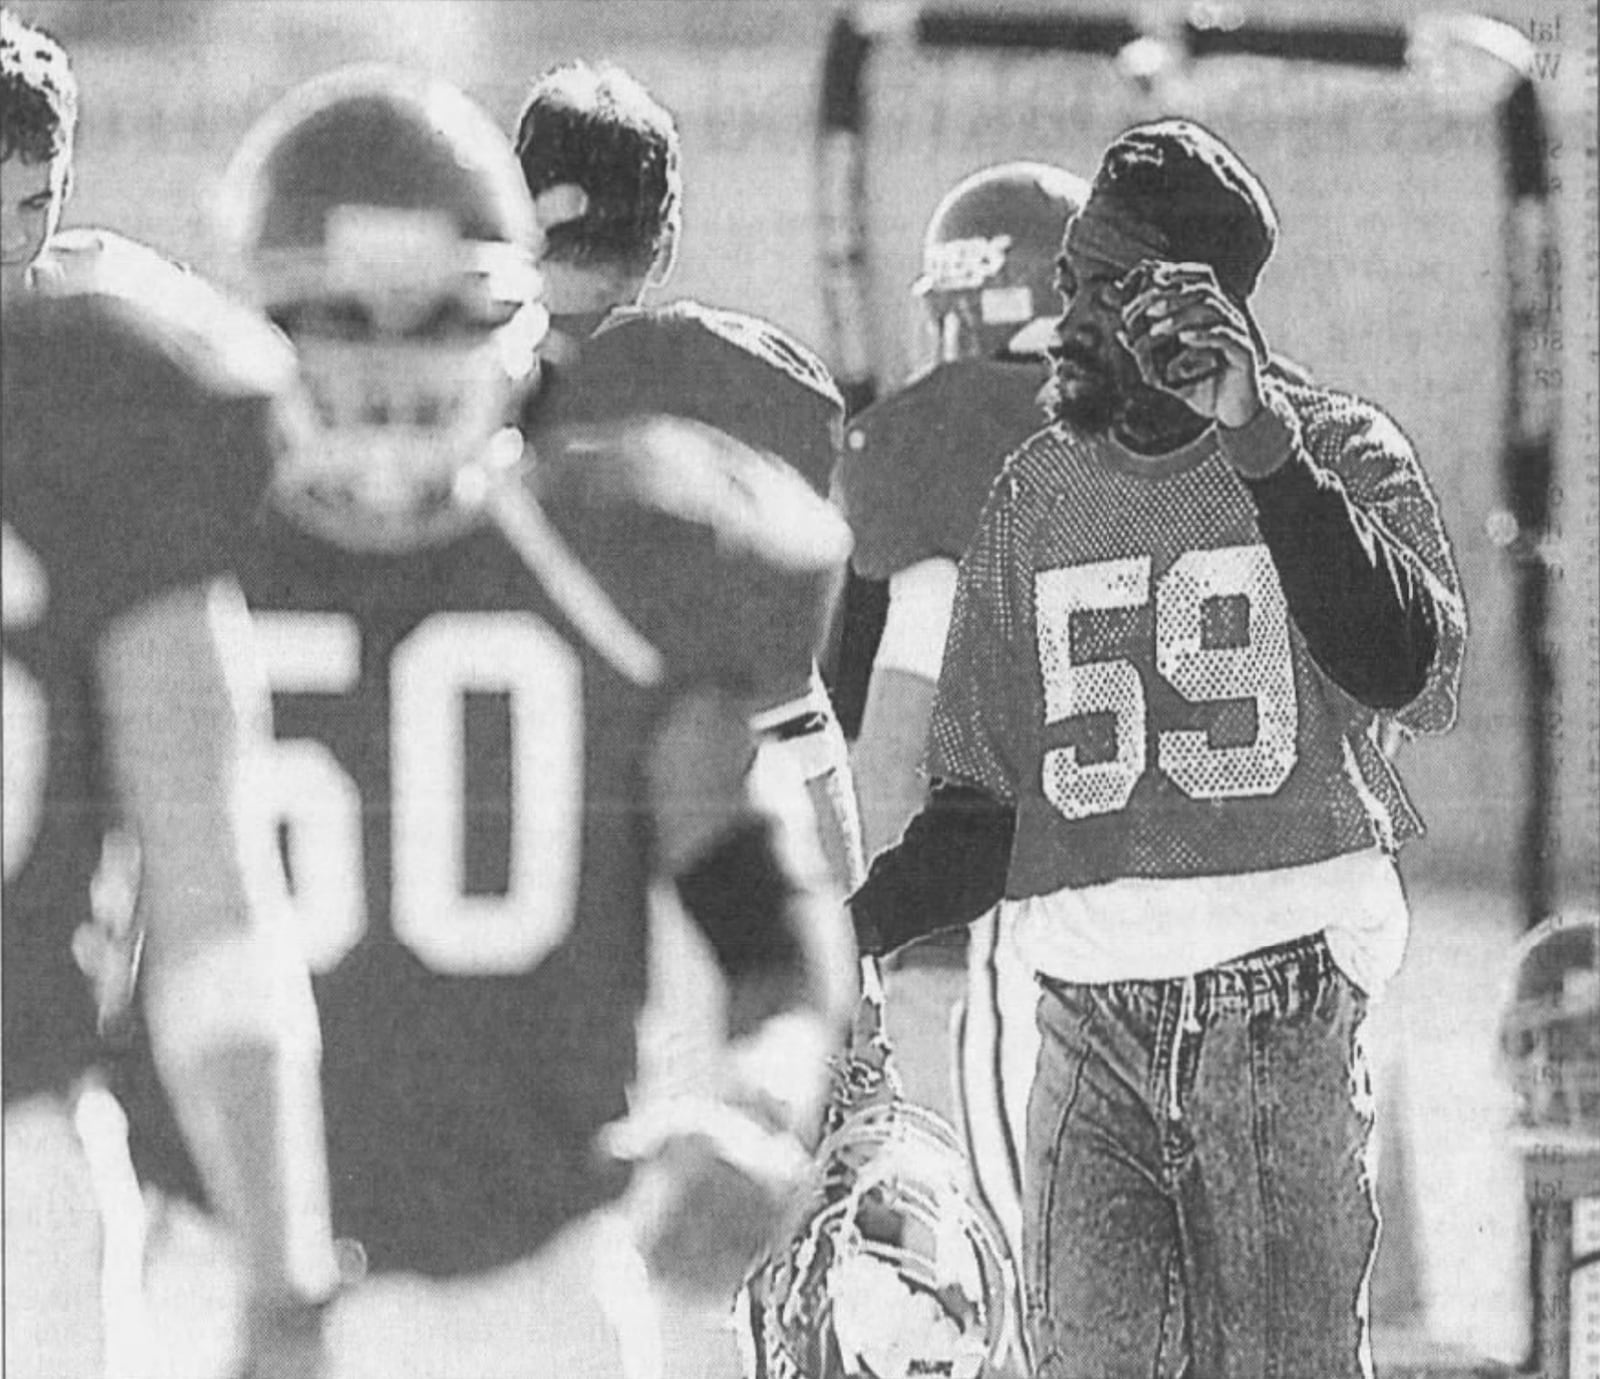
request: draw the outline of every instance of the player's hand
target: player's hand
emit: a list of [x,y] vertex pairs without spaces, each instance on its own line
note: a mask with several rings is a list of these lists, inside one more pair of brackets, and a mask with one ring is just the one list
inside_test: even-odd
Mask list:
[[248,1300],[245,1309],[242,1363],[236,1379],[326,1379],[331,1365],[323,1324],[327,1304],[279,1297],[255,1297]]
[[768,1129],[743,1112],[719,1102],[682,1100],[644,1109],[608,1128],[602,1144],[612,1155],[633,1161],[638,1166],[628,1206],[642,1253],[655,1283],[698,1301],[729,1301],[767,1249],[794,1193],[809,1170],[810,1160],[794,1136]]
[[1178,397],[1197,414],[1234,430],[1253,419],[1262,407],[1261,376],[1265,364],[1241,308],[1221,288],[1212,269],[1205,264],[1144,261],[1127,277],[1127,296],[1121,308],[1122,330],[1119,339],[1135,360],[1147,385]]
[[865,1107],[885,1104],[901,1096],[904,1088],[893,1060],[893,1047],[887,1031],[885,998],[875,959],[865,959],[863,963],[863,983],[847,1049],[829,1060],[830,1090],[824,1132],[830,1135],[853,1113]]

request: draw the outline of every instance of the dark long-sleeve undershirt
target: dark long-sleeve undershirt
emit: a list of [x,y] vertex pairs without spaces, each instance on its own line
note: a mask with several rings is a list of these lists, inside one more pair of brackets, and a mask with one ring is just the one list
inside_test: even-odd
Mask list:
[[1420,569],[1370,515],[1355,505],[1335,478],[1316,468],[1294,444],[1292,433],[1275,414],[1264,408],[1262,416],[1229,436],[1224,446],[1239,468],[1257,510],[1257,525],[1273,559],[1291,616],[1316,663],[1340,688],[1364,705],[1379,710],[1401,709],[1423,691],[1436,654],[1442,617],[1433,587]]
[[941,929],[972,922],[999,902],[1004,892],[1016,822],[1016,808],[968,785],[936,784],[928,802],[908,826],[900,842],[875,858],[868,877],[850,900],[858,944],[864,954],[882,954]]

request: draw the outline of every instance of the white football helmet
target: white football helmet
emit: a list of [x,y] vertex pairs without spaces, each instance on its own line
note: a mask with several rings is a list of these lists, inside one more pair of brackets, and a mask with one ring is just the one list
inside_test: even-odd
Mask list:
[[278,477],[277,500],[298,519],[341,544],[388,550],[438,539],[476,519],[467,482],[485,462],[516,461],[522,445],[512,426],[520,399],[535,378],[536,348],[548,325],[535,268],[541,241],[534,213],[509,143],[484,112],[446,83],[386,67],[364,66],[328,73],[291,93],[248,134],[225,179],[221,209],[231,258],[242,290],[287,333],[298,349],[307,407]]
[[1500,1034],[1502,1060],[1516,1094],[1517,1127],[1536,1136],[1592,1146],[1600,1145],[1600,912],[1556,914],[1529,930],[1516,947],[1511,983],[1503,1005]]
[[759,1333],[767,1379],[906,1379],[918,1375],[977,1379],[1008,1344],[1008,1310],[1012,1296],[1010,1267],[1000,1232],[979,1203],[965,1156],[953,1130],[935,1113],[902,1100],[858,1111],[824,1141],[787,1233],[761,1276]]

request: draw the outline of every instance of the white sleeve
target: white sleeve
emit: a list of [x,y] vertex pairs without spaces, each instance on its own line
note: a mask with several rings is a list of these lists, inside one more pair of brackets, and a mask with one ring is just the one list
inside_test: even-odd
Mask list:
[[889,581],[889,606],[874,669],[896,669],[937,683],[951,620],[957,582],[957,563],[945,558],[929,558],[894,574]]

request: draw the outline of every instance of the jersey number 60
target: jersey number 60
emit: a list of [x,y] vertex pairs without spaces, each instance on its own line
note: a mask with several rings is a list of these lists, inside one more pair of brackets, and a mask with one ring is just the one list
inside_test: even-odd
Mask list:
[[[565,938],[573,923],[578,880],[583,764],[581,661],[569,645],[530,612],[443,613],[425,619],[396,645],[388,666],[392,934],[434,972],[468,976],[506,975],[529,970]],[[272,774],[277,815],[286,835],[296,905],[312,971],[331,971],[363,937],[368,924],[362,838],[362,799],[356,783],[327,746],[311,737],[278,740]],[[461,880],[467,821],[463,765],[465,696],[476,691],[503,697],[510,709],[511,832],[508,882],[502,894],[466,894]],[[361,678],[360,632],[354,619],[338,613],[258,613],[255,621],[274,692],[354,695]]]

